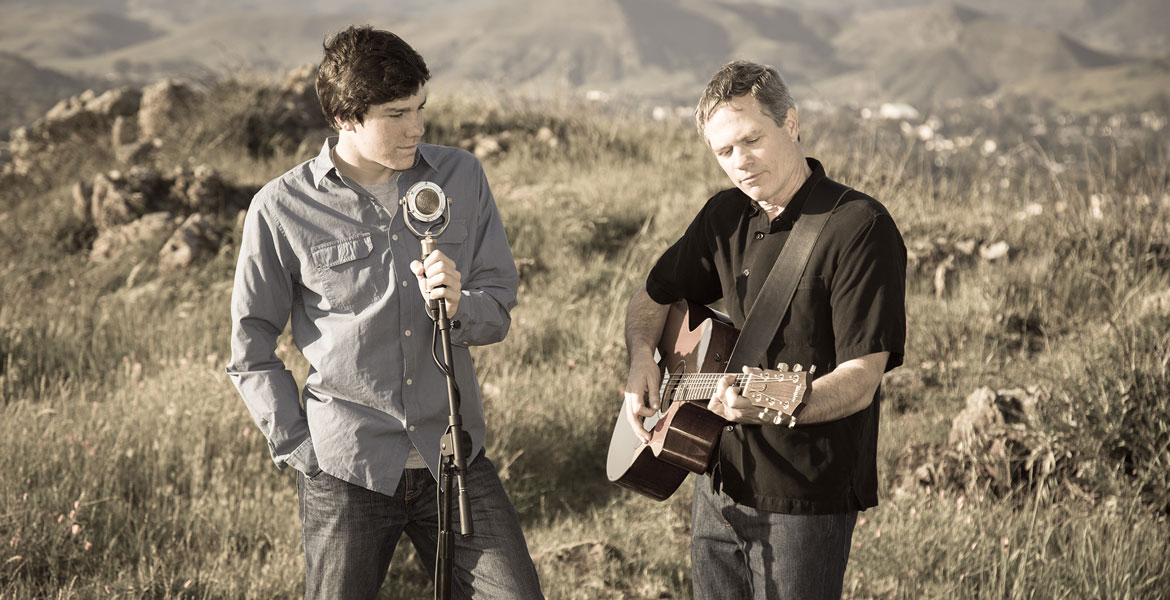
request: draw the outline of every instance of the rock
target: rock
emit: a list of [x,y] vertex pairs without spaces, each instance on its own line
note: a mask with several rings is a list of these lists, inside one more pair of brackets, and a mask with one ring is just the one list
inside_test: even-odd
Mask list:
[[197,95],[189,86],[174,79],[165,79],[143,89],[140,109],[138,113],[138,124],[142,138],[160,137],[173,127],[183,114],[190,109]]
[[91,217],[92,186],[83,181],[77,181],[71,189],[73,199],[72,212],[74,216],[81,220],[89,220]]
[[151,199],[159,196],[163,186],[163,180],[149,168],[135,167],[124,175],[118,171],[95,175],[91,200],[91,214],[98,232],[111,227],[128,223],[149,212],[152,206]]
[[148,213],[140,218],[129,223],[108,228],[100,231],[92,246],[88,258],[95,263],[102,264],[120,257],[128,248],[147,243],[152,243],[166,235],[173,226],[171,214],[163,212]]
[[189,216],[167,241],[159,253],[159,270],[174,270],[189,266],[217,249],[219,244],[219,237],[211,223],[204,215],[197,213]]
[[1011,250],[1009,244],[1005,241],[1001,241],[990,244],[985,244],[980,246],[979,251],[980,256],[985,260],[989,262],[993,262],[1008,257]]
[[199,165],[192,170],[184,169],[176,169],[173,175],[173,182],[170,192],[170,197],[173,202],[182,208],[183,212],[219,213],[225,209],[228,203],[229,190],[216,171],[207,165]]
[[117,116],[113,122],[111,136],[115,151],[138,141],[139,135],[138,119],[125,116]]
[[498,139],[491,136],[477,136],[474,143],[473,155],[482,160],[494,155],[498,154],[503,151],[503,147]]
[[542,126],[538,131],[535,138],[537,142],[543,143],[550,148],[558,148],[560,141],[550,127],[546,126]]
[[85,109],[95,112],[111,119],[119,117],[132,117],[139,111],[142,95],[140,90],[128,87],[123,87],[110,90],[85,103]]
[[127,166],[132,167],[138,166],[142,167],[151,165],[160,148],[162,147],[162,142],[158,137],[153,139],[140,141],[124,146],[115,147],[115,155],[118,160]]

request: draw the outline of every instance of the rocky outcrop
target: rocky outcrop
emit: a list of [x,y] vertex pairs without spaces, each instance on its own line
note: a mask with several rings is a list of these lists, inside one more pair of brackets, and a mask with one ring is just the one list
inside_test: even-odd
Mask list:
[[220,244],[220,234],[214,224],[204,214],[194,213],[189,216],[170,237],[159,252],[159,268],[164,271],[177,270],[190,266],[205,257],[214,254]]
[[79,145],[90,144],[94,139],[104,138],[109,135],[117,118],[135,117],[139,109],[142,93],[137,89],[125,87],[98,94],[91,89],[77,96],[61,101],[31,125],[13,130],[10,136],[10,159],[4,167],[5,173],[20,176],[29,175],[37,166],[39,158],[57,152],[75,150]]
[[218,249],[223,235],[234,227],[239,212],[256,190],[230,185],[211,167],[202,165],[191,169],[177,169],[165,177],[147,167],[137,166],[126,172],[112,171],[96,175],[92,183],[80,182],[73,187],[75,215],[92,221],[98,233],[89,255],[91,260],[100,263],[118,258],[128,249],[147,244],[157,244],[162,233],[170,236],[159,253],[159,267],[164,270],[182,268],[195,263]]
[[946,444],[942,447],[924,443],[910,445],[899,454],[894,474],[894,489],[903,491],[924,486],[972,492],[985,489],[999,495],[1005,495],[1018,488],[1028,486],[1050,475],[1057,468],[1057,457],[1047,439],[1036,427],[1035,417],[1036,405],[1047,396],[1043,390],[1036,388],[1018,388],[995,390],[983,386],[967,396],[964,409],[953,419]]

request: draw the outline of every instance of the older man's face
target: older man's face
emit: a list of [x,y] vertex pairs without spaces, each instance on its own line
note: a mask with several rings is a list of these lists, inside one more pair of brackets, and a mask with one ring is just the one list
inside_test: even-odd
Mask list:
[[798,142],[799,126],[795,109],[789,109],[783,128],[764,112],[757,100],[749,95],[734,97],[720,106],[707,122],[704,132],[707,142],[725,173],[737,187],[767,210],[768,205],[783,207],[803,182],[807,173],[807,165]]

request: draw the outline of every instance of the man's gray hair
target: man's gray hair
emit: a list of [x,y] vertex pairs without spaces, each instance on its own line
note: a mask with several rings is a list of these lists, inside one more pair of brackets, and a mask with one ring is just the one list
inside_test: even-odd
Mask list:
[[783,127],[789,109],[796,106],[787,86],[776,69],[772,66],[741,60],[737,60],[726,64],[714,75],[706,87],[699,101],[695,111],[696,124],[700,135],[705,135],[705,126],[713,114],[725,103],[734,98],[749,94],[758,101],[762,109],[778,126]]

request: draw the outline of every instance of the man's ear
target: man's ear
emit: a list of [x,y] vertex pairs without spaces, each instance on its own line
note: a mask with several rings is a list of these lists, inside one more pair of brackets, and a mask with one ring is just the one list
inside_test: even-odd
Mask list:
[[784,125],[784,129],[793,141],[800,142],[799,119],[796,108],[792,107],[787,110]]

